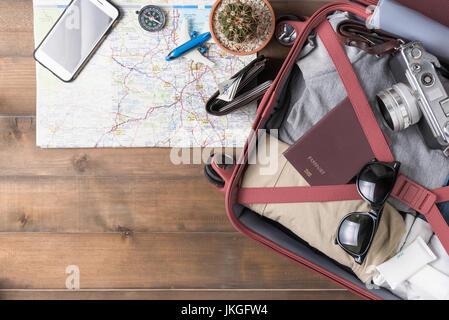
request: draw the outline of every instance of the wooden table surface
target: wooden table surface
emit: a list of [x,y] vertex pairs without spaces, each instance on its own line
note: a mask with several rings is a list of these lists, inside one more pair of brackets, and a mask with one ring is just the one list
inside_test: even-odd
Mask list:
[[[310,271],[264,248],[235,231],[226,218],[223,195],[213,189],[203,177],[203,165],[189,165],[177,166],[170,163],[168,149],[59,149],[47,150],[36,147],[35,116],[35,63],[32,58],[33,44],[33,15],[32,0],[0,0],[0,299],[46,298],[69,299],[85,298],[112,299],[200,299],[354,299],[354,295]],[[317,0],[289,1],[272,1],[277,14],[293,13],[301,15],[309,15],[326,2]],[[71,265],[78,265],[80,273],[80,291],[66,290],[66,268]],[[288,52],[271,43],[265,51],[267,55]]]

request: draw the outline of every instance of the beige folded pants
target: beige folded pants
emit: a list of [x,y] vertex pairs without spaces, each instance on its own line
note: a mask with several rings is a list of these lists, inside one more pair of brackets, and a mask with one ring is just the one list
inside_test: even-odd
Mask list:
[[[355,263],[354,259],[335,243],[337,229],[342,218],[350,212],[362,212],[369,211],[369,206],[364,200],[352,200],[348,201],[315,202],[303,203],[261,204],[251,204],[246,206],[250,209],[285,226],[310,245],[341,264],[350,267],[363,283],[370,281],[375,271],[374,267],[384,262],[396,254],[399,242],[405,231],[405,222],[396,209],[387,203],[384,209],[380,223],[370,250],[362,265]],[[308,184],[298,172],[286,159],[282,154],[289,146],[270,135],[262,142],[266,147],[264,151],[272,163],[257,161],[257,152],[251,157],[245,173],[241,182],[241,187],[271,187],[308,186]],[[277,167],[273,165],[273,160],[277,161]]]

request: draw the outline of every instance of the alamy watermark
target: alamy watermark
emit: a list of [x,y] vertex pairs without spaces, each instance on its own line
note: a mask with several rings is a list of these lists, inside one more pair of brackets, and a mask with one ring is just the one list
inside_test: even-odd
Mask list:
[[[240,164],[256,164],[259,166],[261,175],[273,175],[278,169],[280,152],[279,147],[278,130],[270,130],[269,132],[261,129],[250,133],[249,145],[248,150],[249,150],[248,157],[242,157],[239,151],[235,152],[235,148],[231,147],[215,148],[171,148],[170,159],[171,163],[175,165],[206,164],[210,159],[211,155],[216,155],[213,159],[216,165],[221,166]],[[255,142],[257,137],[257,143]]]
[[74,5],[67,10],[65,21],[65,26],[67,30],[80,30],[81,26],[80,13],[80,9],[78,6]]
[[65,284],[67,289],[70,290],[75,291],[80,290],[80,270],[78,266],[76,265],[70,265],[68,266],[67,266],[65,271],[68,276],[66,278]]

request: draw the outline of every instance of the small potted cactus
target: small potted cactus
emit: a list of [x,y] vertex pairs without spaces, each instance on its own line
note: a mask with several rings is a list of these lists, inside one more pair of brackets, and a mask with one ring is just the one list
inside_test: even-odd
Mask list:
[[230,3],[225,6],[223,11],[219,13],[218,17],[219,27],[227,39],[234,42],[241,43],[255,34],[257,27],[257,18],[253,15],[253,11],[252,7],[248,5],[244,5],[240,3]]
[[210,31],[216,43],[225,51],[232,54],[245,55],[252,54],[262,49],[268,43],[274,32],[274,13],[269,3],[265,0],[218,0],[214,5],[210,17]]

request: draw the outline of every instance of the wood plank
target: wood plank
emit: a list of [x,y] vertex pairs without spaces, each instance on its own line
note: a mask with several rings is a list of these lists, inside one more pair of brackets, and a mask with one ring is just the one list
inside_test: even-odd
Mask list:
[[224,197],[217,191],[202,177],[180,177],[171,179],[147,176],[103,177],[23,177],[19,176],[8,177],[0,176],[0,206],[2,214],[0,220],[0,232],[122,232],[198,231],[235,232],[227,218],[224,203]]
[[[8,114],[31,115],[36,114],[36,82],[35,61],[30,57],[15,57],[13,58],[0,58],[0,114]],[[2,43],[0,40],[0,46]]]
[[306,290],[295,289],[289,290],[280,290],[264,289],[260,290],[248,289],[238,290],[240,289],[221,289],[191,290],[187,289],[183,290],[172,289],[164,290],[112,290],[82,290],[78,291],[58,290],[18,290],[12,289],[0,290],[0,300],[67,300],[226,300],[230,299],[235,300],[334,300],[355,300],[361,298],[344,289],[321,290],[316,289]]
[[73,265],[79,266],[80,289],[137,289],[141,288],[166,289],[206,289],[210,288],[223,289],[338,289],[336,285],[322,277],[266,249],[242,235],[233,233],[179,233],[136,233],[126,236],[114,233],[91,234],[19,233],[0,233],[0,289],[66,289],[66,266]]
[[28,30],[26,31],[0,31],[0,57],[3,58],[24,58],[24,57],[28,58],[32,56],[34,49],[34,39],[33,30]]
[[33,32],[33,0],[2,0],[0,3],[0,32],[22,32],[24,31],[29,32]]
[[[42,149],[35,146],[36,134],[36,126],[34,117],[7,117],[0,117],[0,174],[6,176],[11,175],[30,176],[117,176],[130,175],[168,177],[202,177],[203,163],[183,165],[173,164],[170,157],[173,151],[175,160],[182,156],[182,152],[166,148],[79,149]],[[200,150],[184,149],[190,163],[193,163],[197,153],[201,155]],[[206,160],[212,150],[207,148],[203,155]]]
[[35,146],[35,123],[33,118],[21,118],[8,117],[0,119],[0,207],[2,211],[0,231],[83,232],[107,232],[120,230],[141,231],[234,231],[227,219],[224,206],[224,197],[209,184],[203,175],[203,165],[175,165],[170,162],[170,149],[41,149]]
[[32,57],[34,46],[33,9],[33,0],[2,0],[0,3],[0,97],[0,114],[9,114],[32,115],[36,114],[36,96],[35,63]]

